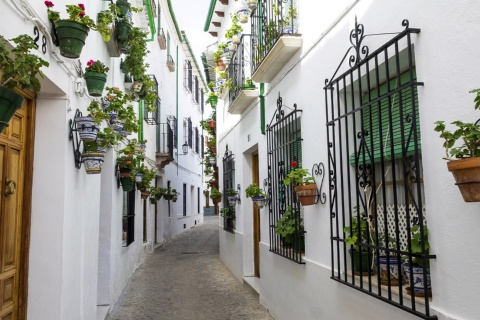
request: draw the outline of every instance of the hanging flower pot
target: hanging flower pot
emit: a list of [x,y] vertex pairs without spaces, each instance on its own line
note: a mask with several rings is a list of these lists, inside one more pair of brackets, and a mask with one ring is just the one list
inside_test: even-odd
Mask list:
[[249,9],[253,11],[255,8],[256,10],[257,4],[257,0],[247,0],[247,4],[249,8]]
[[237,196],[228,196],[227,198],[230,206],[235,206],[237,202]]
[[255,207],[259,208],[263,208],[265,203],[265,197],[263,196],[253,196],[252,199],[253,202]]
[[110,120],[110,126],[112,129],[113,130],[120,133],[123,131],[124,123],[126,123],[122,120],[118,120],[116,119],[114,120]]
[[146,199],[148,198],[151,192],[149,191],[142,191],[141,194],[141,199],[145,200]]
[[447,163],[448,169],[453,175],[455,179],[457,185],[460,191],[465,202],[480,202],[480,157],[473,157],[457,160],[452,160]]
[[308,184],[306,185],[293,187],[296,193],[299,198],[300,203],[304,206],[312,205],[316,203],[315,202],[317,197],[317,188],[316,184]]
[[239,19],[239,22],[244,24],[248,22],[248,19],[251,13],[250,9],[248,7],[242,6],[243,7],[239,7],[236,11],[236,13]]
[[210,96],[209,95],[209,99],[208,97],[210,103],[212,107],[216,107],[218,103],[218,96],[214,95]]
[[214,120],[210,120],[209,123],[209,127],[213,129],[216,127],[216,121]]
[[128,192],[133,190],[134,185],[134,181],[129,177],[120,177],[120,181],[122,186],[123,191]]
[[236,44],[231,41],[228,42],[228,47],[230,52],[236,52],[237,50],[237,44]]
[[122,177],[126,177],[131,178],[131,169],[129,168],[119,167],[119,176]]
[[104,153],[96,152],[83,152],[82,155],[83,163],[87,174],[97,174],[101,173],[102,163],[103,165],[104,159]]
[[143,174],[144,173],[136,173],[135,178],[135,182],[137,185],[141,183],[142,182]]
[[92,141],[96,140],[97,134],[99,130],[97,126],[94,123],[94,121],[92,117],[87,116],[83,116],[81,117],[77,117],[75,118],[76,126],[77,129],[81,140],[84,141]]
[[215,165],[216,163],[216,158],[214,157],[209,157],[209,162],[211,165]]
[[226,65],[230,64],[231,60],[231,53],[227,52],[223,54],[222,55],[222,59],[225,65]]
[[129,12],[131,7],[130,3],[126,0],[117,0],[115,4],[117,6],[119,10],[118,15],[121,17],[126,17]]
[[85,24],[78,22],[70,20],[59,20],[55,22],[55,27],[60,50],[60,54],[65,57],[74,59],[79,58],[82,50],[85,43],[86,38],[90,29]]
[[0,86],[0,134],[4,128],[8,126],[8,123],[11,119],[15,113],[22,105],[24,101],[23,97],[11,90],[5,87]]
[[104,87],[105,87],[107,75],[105,73],[91,72],[85,72],[84,77],[89,95],[92,96],[97,97],[102,95]]
[[157,199],[155,198],[150,197],[150,203],[152,204],[156,204],[157,203]]
[[176,202],[178,200],[178,196],[176,195],[174,195],[172,199],[173,202]]
[[213,203],[216,204],[220,203],[221,201],[222,196],[220,195],[212,199]]
[[172,194],[164,194],[164,199],[168,201],[173,199],[174,197],[174,195]]
[[233,36],[231,40],[233,44],[237,45],[240,44],[241,33],[238,34]]
[[116,21],[116,38],[121,41],[125,41],[129,39],[130,31],[131,33],[132,25],[126,20]]

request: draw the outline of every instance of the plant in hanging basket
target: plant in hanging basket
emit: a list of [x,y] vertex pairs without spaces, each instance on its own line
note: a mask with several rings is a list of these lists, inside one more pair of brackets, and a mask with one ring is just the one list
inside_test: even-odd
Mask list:
[[[439,121],[435,122],[436,126],[435,131],[440,132],[440,137],[445,140],[443,145],[446,150],[446,160],[450,160],[447,164],[448,169],[453,175],[465,202],[480,202],[480,120],[474,123],[465,123],[461,121],[454,121],[451,123],[458,128],[453,132],[447,130],[444,121]],[[480,109],[480,89],[476,89],[469,92],[477,94],[475,100],[475,109]],[[454,147],[458,140],[463,142],[461,146]]]
[[248,198],[252,198],[252,200],[255,206],[262,209],[265,204],[266,195],[264,191],[258,184],[254,183],[252,183],[245,189],[246,197]]
[[30,52],[37,49],[31,37],[27,35],[21,35],[11,40],[16,46],[10,50],[6,46],[7,42],[4,38],[0,36],[0,132],[2,132],[15,113],[22,105],[24,101],[23,97],[13,91],[14,88],[18,87],[22,89],[29,89],[35,92],[40,91],[41,85],[37,77],[39,74],[43,79],[43,74],[40,69],[42,67],[49,67],[48,63],[36,55]]
[[137,139],[132,139],[124,148],[119,151],[117,157],[116,162],[120,170],[120,176],[129,177],[133,183],[135,173],[135,169],[138,163],[144,160],[144,156],[136,152],[135,149],[137,143]]
[[88,141],[84,142],[84,151],[81,156],[82,156],[82,161],[84,165],[87,174],[97,174],[101,173],[102,165],[104,161],[104,153],[99,150],[99,143],[96,139],[95,141]]
[[84,79],[85,79],[88,92],[90,96],[96,97],[101,96],[106,83],[107,75],[109,68],[107,67],[100,61],[89,60],[85,69]]
[[217,188],[212,187],[210,193],[210,197],[215,205],[221,202],[222,194]]
[[169,188],[168,188],[164,194],[164,199],[169,201],[170,200],[176,201],[176,199],[180,193],[175,190],[177,189]]
[[154,168],[149,169],[148,167],[142,164],[142,165],[134,170],[136,174],[141,172],[142,176],[141,180],[139,184],[139,189],[149,189],[150,187],[151,182],[155,179],[157,170]]
[[297,164],[297,161],[292,161],[291,164],[292,169],[284,179],[284,185],[287,186],[293,183],[295,192],[299,198],[300,203],[304,206],[311,205],[315,204],[317,197],[317,188],[314,177],[310,175],[306,169],[300,168],[296,168]]
[[47,6],[48,18],[54,24],[56,36],[60,49],[61,55],[70,58],[79,58],[90,29],[96,30],[95,22],[85,13],[85,7],[83,4],[73,5],[66,5],[66,10],[69,17],[68,19],[60,19],[60,13],[51,9],[54,5],[52,1],[46,1],[43,3]]
[[236,218],[235,212],[235,208],[231,207],[225,207],[221,209],[220,210],[220,215],[223,217],[234,219]]
[[227,188],[225,192],[230,206],[235,206],[238,199],[238,192],[233,188]]

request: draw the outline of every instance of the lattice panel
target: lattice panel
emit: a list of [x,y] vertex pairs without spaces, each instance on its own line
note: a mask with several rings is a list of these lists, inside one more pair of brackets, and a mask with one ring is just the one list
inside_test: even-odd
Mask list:
[[[405,205],[397,205],[398,211],[398,223],[399,227],[400,243],[400,250],[406,250],[408,237],[407,230],[407,211]],[[395,205],[391,204],[387,206],[387,214],[388,236],[395,239]],[[378,224],[378,230],[379,234],[385,234],[384,221],[385,214],[384,211],[384,206],[380,204],[377,206]],[[419,217],[416,208],[411,203],[409,206],[410,222],[410,226],[417,225]],[[426,226],[426,206],[423,206],[423,222]]]

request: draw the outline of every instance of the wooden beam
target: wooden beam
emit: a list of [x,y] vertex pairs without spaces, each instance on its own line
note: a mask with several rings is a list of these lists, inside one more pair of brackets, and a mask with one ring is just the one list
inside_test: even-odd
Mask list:
[[214,37],[218,37],[218,33],[213,31],[208,32]]
[[224,17],[225,15],[223,11],[215,11],[215,13],[216,13],[218,17]]
[[212,22],[212,24],[216,27],[221,27],[221,22]]
[[226,5],[228,5],[229,1],[227,0],[219,0],[221,4]]

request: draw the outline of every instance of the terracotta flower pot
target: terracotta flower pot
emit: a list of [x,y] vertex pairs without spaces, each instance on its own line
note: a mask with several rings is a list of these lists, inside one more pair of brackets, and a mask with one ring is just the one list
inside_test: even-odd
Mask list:
[[480,157],[472,157],[474,158],[469,158],[457,160],[452,160],[447,163],[448,169],[453,175],[462,195],[465,202],[480,202]]
[[317,188],[316,184],[307,184],[309,185],[298,186],[294,187],[295,192],[296,192],[300,202],[303,206],[314,205],[317,197]]

